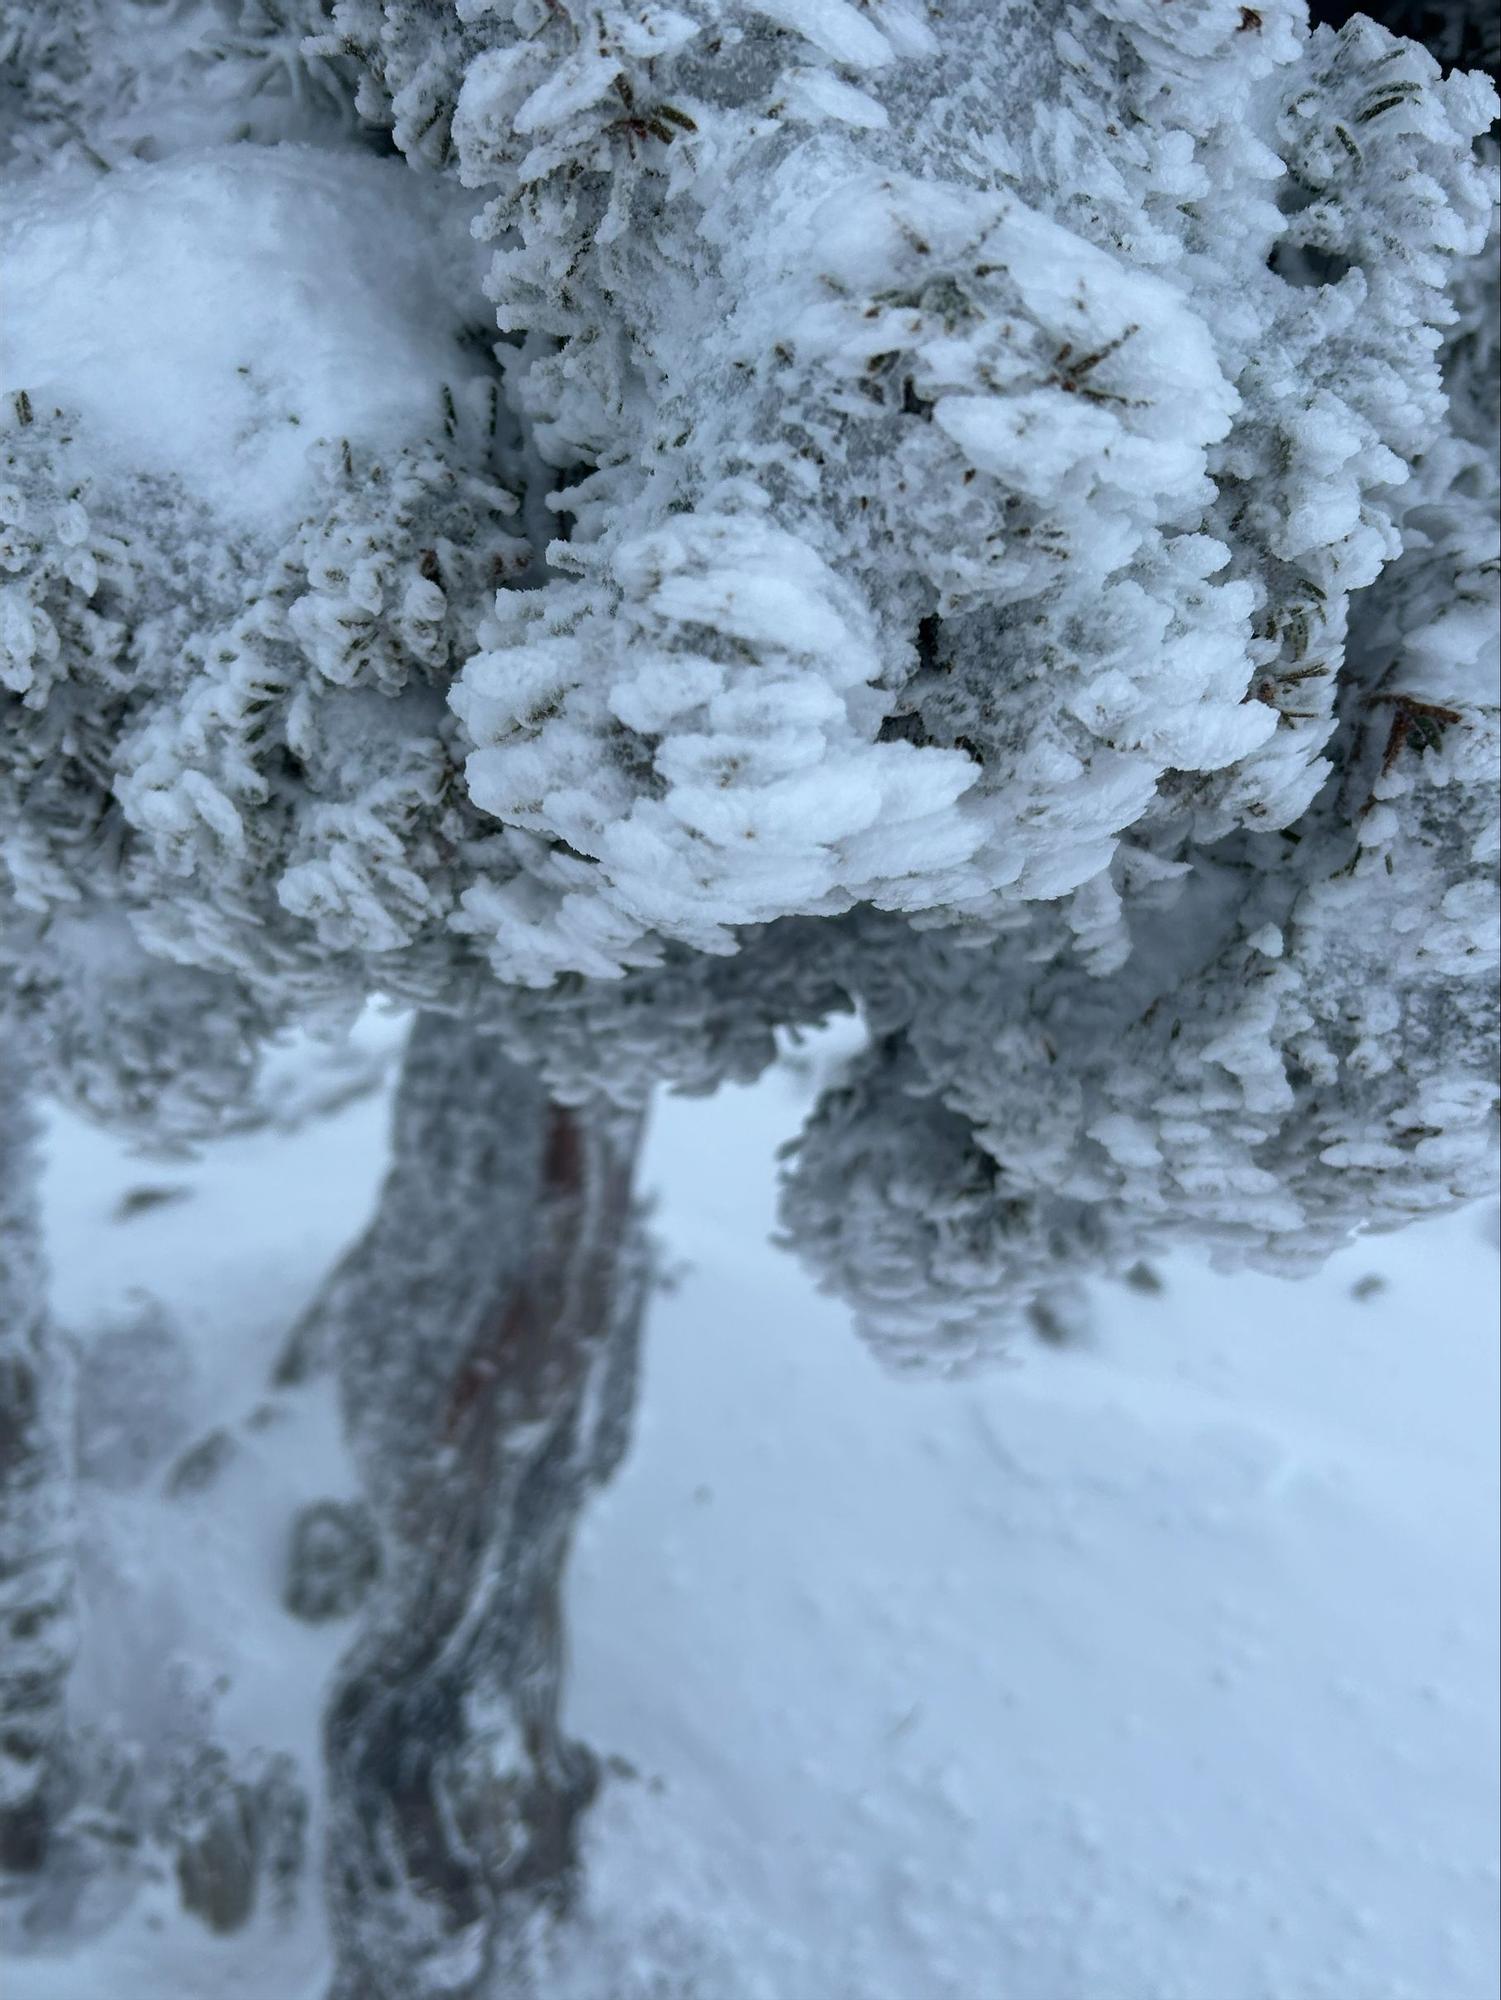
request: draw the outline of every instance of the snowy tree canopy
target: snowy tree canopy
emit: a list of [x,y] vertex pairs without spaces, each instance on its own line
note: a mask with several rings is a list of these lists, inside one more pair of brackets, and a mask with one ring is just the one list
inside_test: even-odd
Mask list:
[[965,1361],[1040,1290],[1174,1236],[1295,1269],[1349,1234],[1476,1194],[1495,1172],[1496,504],[1493,89],[1365,20],[1309,32],[1299,7],[1200,0],[922,6],[915,0],[355,0],[0,4],[0,130],[23,163],[3,201],[0,474],[0,949],[55,1051],[59,1084],[112,1114],[199,1126],[236,1095],[265,1035],[383,994],[486,1014],[564,1098],[712,1084],[768,1061],[775,1029],[858,1007],[871,1046],[815,1113],[789,1180],[786,1223],[894,1354]]

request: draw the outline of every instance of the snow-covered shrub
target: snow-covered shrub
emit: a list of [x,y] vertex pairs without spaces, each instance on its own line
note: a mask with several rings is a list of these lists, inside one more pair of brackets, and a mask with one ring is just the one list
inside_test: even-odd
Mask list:
[[616,1015],[628,1072],[700,1068],[708,1021],[814,1018],[840,989],[867,1014],[872,1048],[815,1116],[783,1207],[787,1226],[906,1356],[970,1354],[1058,1277],[1174,1235],[1296,1269],[1349,1232],[1477,1192],[1494,1172],[1495,338],[1489,88],[1363,19],[1308,36],[1292,7],[1102,5],[1054,10],[837,5],[456,7],[430,32],[428,9],[337,0],[336,47],[365,66],[361,104],[415,161],[480,191],[508,389],[570,529],[545,589],[502,592],[453,700],[471,738],[470,796],[547,860],[465,890],[457,925],[486,941],[497,974],[546,989],[505,1009],[536,1049],[609,1071]]
[[[766,1067],[784,1030],[849,1009],[868,1034],[792,1149],[784,1227],[897,1363],[963,1367],[1023,1320],[1067,1333],[1084,1277],[1178,1242],[1298,1270],[1348,1236],[1475,1195],[1494,1179],[1497,699],[1495,92],[1364,19],[1311,33],[1293,0],[384,0],[0,0],[0,264],[0,1007],[14,1027],[1,1058],[0,1373],[0,1612],[21,1665],[0,1661],[0,1864],[36,1870],[90,1782],[69,1775],[71,1421],[66,1356],[49,1347],[19,1071],[161,1141],[243,1122],[259,1051],[286,1026],[346,1023],[371,995],[417,1005],[376,1215],[294,1331],[282,1387],[334,1354],[368,1515],[302,1517],[291,1600],[307,1616],[365,1606],[324,1717],[334,2000],[479,2000],[570,1886],[596,1765],[561,1729],[559,1585],[573,1518],[625,1446],[648,1259],[630,1175],[652,1086],[708,1090]],[[227,1930],[299,1870],[303,1793],[273,1766],[240,1765],[193,1718],[146,1783],[135,1823],[172,1851],[183,1904]],[[165,1492],[189,1508],[242,1462],[222,1422],[167,1471]]]
[[[661,1077],[701,1089],[768,1061],[776,1027],[858,1007],[872,1045],[803,1142],[786,1222],[884,1327],[946,1328],[960,1349],[1062,1272],[1180,1234],[1286,1266],[1321,1254],[1351,1228],[1471,1193],[1487,1176],[1490,682],[1495,477],[1486,406],[1496,318],[1482,274],[1495,191],[1483,144],[1494,93],[1364,19],[1309,34],[1294,6],[1098,0],[1051,9],[877,1],[333,0],[331,7],[187,9],[177,54],[242,31],[288,74],[341,87],[418,171],[328,145],[181,155],[19,195],[5,230],[23,286],[90,231],[92,300],[26,313],[5,357],[11,478],[3,833],[21,977],[54,1008],[70,1073],[109,1065],[78,1016],[76,964],[110,924],[190,983],[210,1100],[235,1094],[254,1043],[289,1018],[346,1010],[371,990],[485,1014],[562,1097],[636,1100]],[[453,224],[477,208],[488,305]],[[125,1069],[149,1075],[156,1030],[135,1036]],[[498,372],[474,329],[493,310]]]

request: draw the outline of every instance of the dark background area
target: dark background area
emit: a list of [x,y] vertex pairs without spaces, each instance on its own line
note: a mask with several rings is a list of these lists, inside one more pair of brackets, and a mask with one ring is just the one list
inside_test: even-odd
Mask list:
[[1363,0],[1310,0],[1311,21],[1338,28],[1356,13],[1364,13],[1397,33],[1423,43],[1446,68],[1486,69],[1495,81],[1501,61],[1501,0]]

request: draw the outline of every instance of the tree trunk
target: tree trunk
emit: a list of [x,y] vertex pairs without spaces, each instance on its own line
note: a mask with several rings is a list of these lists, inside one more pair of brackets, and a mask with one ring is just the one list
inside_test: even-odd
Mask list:
[[46,1858],[64,1741],[66,1684],[74,1653],[73,1470],[70,1360],[47,1315],[40,1223],[37,1151],[12,1024],[0,1017],[0,1871],[26,1875],[40,1870]]
[[328,1904],[336,1957],[333,2000],[461,2000],[517,1978],[532,1918],[567,1903],[576,1865],[576,1824],[597,1783],[593,1757],[560,1735],[560,1580],[574,1522],[588,1490],[615,1467],[627,1436],[648,1259],[631,1183],[640,1119],[560,1107],[488,1037],[453,1019],[423,1014],[415,1024],[394,1114],[394,1159],[372,1226],[338,1273],[335,1345],[345,1421],[379,1534],[381,1567],[361,1633],[340,1668],[324,1726],[329,1786]]

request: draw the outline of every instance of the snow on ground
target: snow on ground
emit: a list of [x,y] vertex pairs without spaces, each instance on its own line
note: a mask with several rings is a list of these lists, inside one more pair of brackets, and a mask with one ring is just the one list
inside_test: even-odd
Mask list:
[[[808,1084],[791,1066],[758,1088],[659,1108],[649,1169],[680,1282],[655,1305],[636,1448],[583,1530],[573,1578],[573,1726],[621,1764],[593,1823],[591,1904],[551,1982],[561,2000],[1490,2000],[1497,1982],[1497,1237],[1495,1215],[1471,1212],[1358,1245],[1302,1285],[1168,1265],[1161,1290],[1102,1293],[1093,1347],[1019,1349],[1012,1367],[976,1382],[915,1384],[885,1377],[791,1260],[770,1247],[774,1147],[795,1128]],[[380,1169],[385,1098],[374,1092],[291,1134],[273,1127],[225,1142],[195,1163],[146,1163],[65,1118],[54,1125],[50,1211],[60,1308],[75,1329],[97,1327],[134,1285],[166,1300],[190,1340],[195,1427],[254,1408],[284,1329],[369,1204]],[[320,1686],[343,1631],[300,1627],[277,1607],[285,1529],[297,1503],[348,1486],[325,1390],[242,1440],[219,1484],[197,1498],[109,1494],[98,1515],[130,1586],[96,1622],[79,1689],[91,1708],[144,1719],[183,1698],[167,1659],[187,1656],[229,1739],[312,1751]],[[164,1886],[146,1891],[86,1956],[11,1967],[5,2000],[317,2000],[321,1946],[315,1918],[221,1944],[176,1921]],[[183,1190],[116,1219],[122,1194],[145,1185]]]

